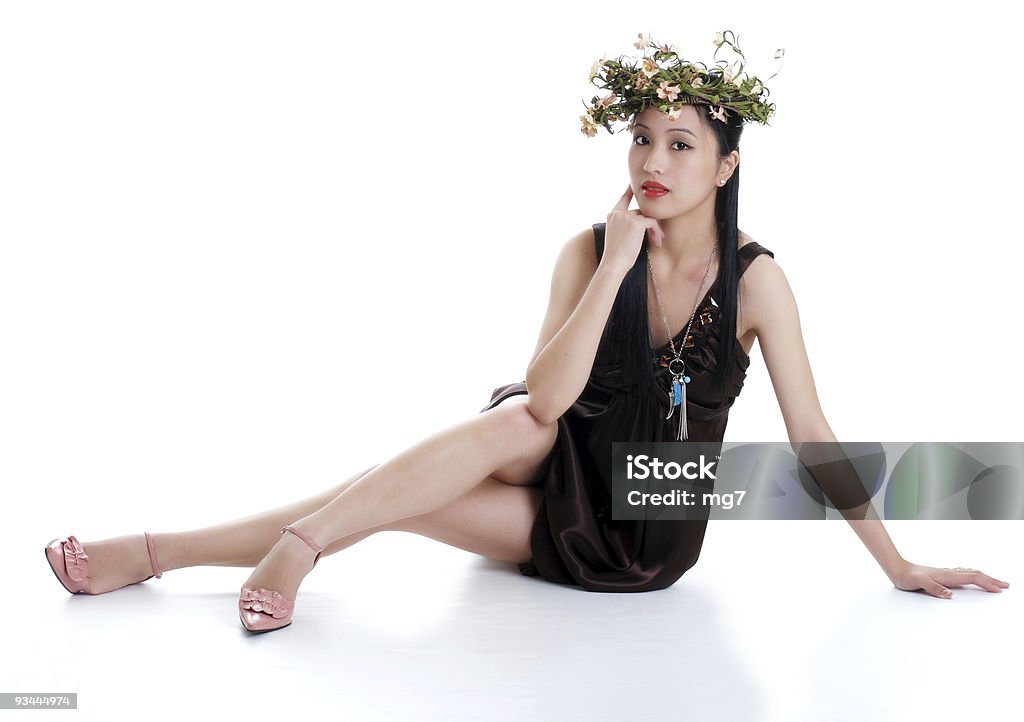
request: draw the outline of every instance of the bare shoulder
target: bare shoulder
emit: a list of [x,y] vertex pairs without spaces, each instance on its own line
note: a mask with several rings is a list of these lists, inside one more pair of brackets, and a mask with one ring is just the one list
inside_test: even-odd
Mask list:
[[[767,253],[760,253],[749,265],[740,279],[740,290],[743,308],[748,312],[749,326],[755,329],[761,329],[770,315],[792,307],[794,303],[792,292],[784,271],[775,259]],[[737,245],[741,246],[754,241],[751,237],[741,232]]]
[[598,266],[595,243],[595,230],[591,227],[587,227],[564,241],[560,250],[553,269],[551,290],[552,300],[564,306],[570,306],[569,311],[573,310],[585,291],[596,271]]
[[552,271],[548,306],[534,353],[528,364],[528,370],[542,350],[562,327],[578,305],[597,269],[598,264],[595,245],[595,233],[593,227],[588,227],[571,237],[563,243]]
[[598,262],[596,253],[595,232],[592,227],[587,227],[563,241],[557,255],[552,274],[552,290],[554,294],[580,297],[597,270]]
[[[756,256],[747,268],[740,280],[741,286],[747,279],[760,275],[761,270],[767,266],[773,266],[778,267],[771,255],[765,253],[761,253]],[[754,242],[753,238],[742,231],[739,231],[737,246],[741,248],[746,244]]]
[[596,252],[596,236],[593,226],[589,226],[567,240],[563,248],[563,254],[569,256],[579,270],[581,275],[586,275],[589,279],[596,271],[598,264]]

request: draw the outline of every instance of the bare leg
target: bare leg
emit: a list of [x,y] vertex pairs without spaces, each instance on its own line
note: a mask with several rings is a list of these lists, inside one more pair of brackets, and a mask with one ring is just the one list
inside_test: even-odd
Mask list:
[[[193,566],[230,566],[255,567],[279,539],[281,527],[324,506],[375,467],[369,467],[338,485],[307,499],[235,520],[195,530],[152,534],[159,565],[162,572]],[[116,589],[151,576],[152,570],[144,537],[142,533],[83,543],[83,547],[88,555],[92,592],[97,594]],[[347,547],[375,533],[378,529],[370,529],[337,540],[324,552],[325,556]]]
[[[499,406],[436,434],[370,471],[323,507],[291,522],[321,545],[365,530],[388,525],[400,526],[403,520],[428,514],[464,495],[493,473],[499,477],[502,469],[520,466],[524,457],[532,458],[538,463],[549,451],[554,438],[554,425],[540,424],[527,409],[525,396],[504,402]],[[242,586],[249,589],[266,588],[275,590],[293,600],[301,582],[312,567],[314,552],[296,535],[284,534]]]

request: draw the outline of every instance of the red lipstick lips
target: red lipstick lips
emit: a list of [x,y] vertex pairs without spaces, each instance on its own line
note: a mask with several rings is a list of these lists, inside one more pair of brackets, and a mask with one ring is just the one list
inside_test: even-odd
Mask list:
[[649,181],[643,183],[641,187],[644,196],[648,198],[658,198],[666,195],[669,191],[666,187],[657,182]]

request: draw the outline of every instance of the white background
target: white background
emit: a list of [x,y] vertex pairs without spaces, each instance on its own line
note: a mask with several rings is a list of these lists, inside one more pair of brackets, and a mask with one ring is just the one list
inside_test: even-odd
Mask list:
[[[578,131],[592,61],[606,55],[635,55],[636,32],[679,45],[683,56],[710,62],[714,31],[736,30],[751,73],[766,79],[778,66],[773,52],[786,48],[785,66],[767,85],[778,110],[769,127],[750,126],[741,143],[740,228],[774,253],[794,290],[822,409],[839,440],[1021,441],[1019,200],[1019,59],[1004,3],[863,2],[843,7],[778,2],[684,3],[641,3],[294,3],[5,3],[0,11],[0,465],[3,493],[4,565],[15,568],[55,535],[88,538],[207,525],[311,495],[482,409],[496,386],[523,379],[545,309],[552,266],[565,239],[604,218],[627,184],[627,133],[588,138]],[[785,427],[757,346],[745,386],[731,414],[728,441],[785,441]],[[1011,569],[992,569],[976,554],[919,561],[979,567],[1012,582]],[[58,595],[50,571],[31,558],[43,598]],[[797,595],[804,580],[791,578],[773,594]],[[223,600],[225,622],[235,624],[230,594]],[[849,531],[832,529],[842,544],[858,543]],[[978,594],[995,607],[1010,600]]]

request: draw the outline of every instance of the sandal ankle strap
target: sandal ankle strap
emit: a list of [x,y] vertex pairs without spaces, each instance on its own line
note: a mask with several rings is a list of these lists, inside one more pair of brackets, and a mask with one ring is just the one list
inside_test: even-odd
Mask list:
[[148,532],[144,532],[151,563],[155,578],[161,578],[162,574],[158,562],[153,541],[151,534]]
[[317,553],[313,563],[314,567],[320,558],[320,554],[324,549],[325,547],[319,545],[309,536],[297,528],[291,525],[287,525],[280,530],[282,534],[286,531],[290,531],[301,539]]

